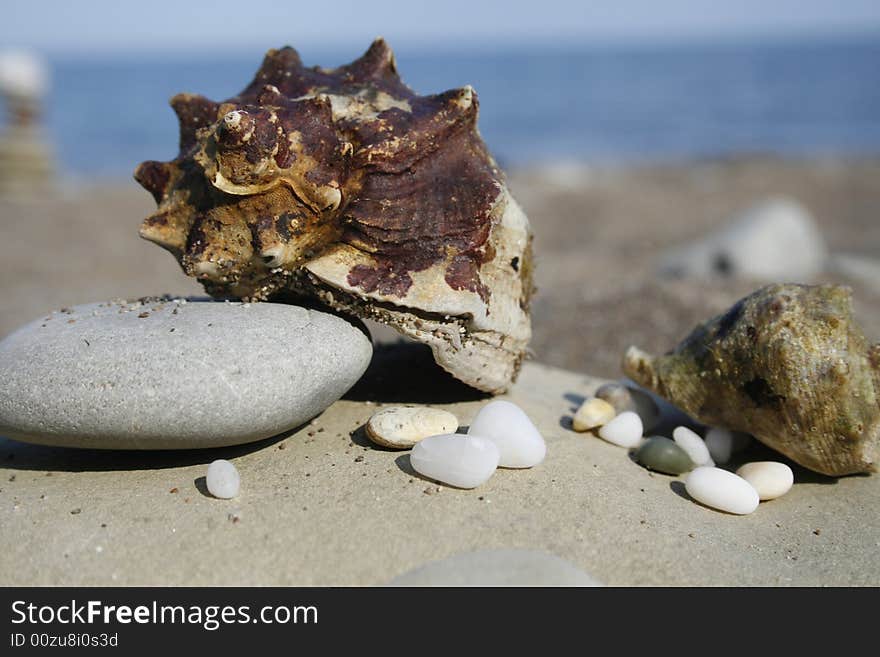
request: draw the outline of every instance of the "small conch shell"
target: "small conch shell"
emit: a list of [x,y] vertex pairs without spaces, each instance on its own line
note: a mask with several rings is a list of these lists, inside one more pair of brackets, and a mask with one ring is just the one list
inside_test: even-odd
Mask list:
[[830,476],[876,471],[880,448],[880,345],[871,346],[853,319],[850,288],[828,285],[775,284],[762,288],[739,301],[724,314],[697,327],[672,353],[655,357],[631,346],[624,355],[623,368],[629,377],[672,402],[703,423],[746,432],[805,467]]

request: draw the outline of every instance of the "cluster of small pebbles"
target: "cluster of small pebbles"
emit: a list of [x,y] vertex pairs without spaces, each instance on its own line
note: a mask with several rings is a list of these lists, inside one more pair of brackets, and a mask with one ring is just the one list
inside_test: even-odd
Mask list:
[[751,436],[717,427],[708,428],[704,438],[689,427],[679,426],[673,430],[671,439],[665,436],[644,436],[658,426],[661,416],[659,408],[651,396],[641,390],[618,383],[609,383],[600,387],[593,396],[583,401],[574,416],[572,426],[578,432],[594,431],[605,441],[634,451],[635,460],[650,470],[675,476],[686,474],[685,487],[690,497],[703,505],[733,514],[748,514],[754,511],[761,501],[774,499],[788,492],[793,484],[793,472],[787,464],[769,461],[746,463],[734,473],[716,466],[726,464],[734,454],[746,448],[751,440]]
[[459,422],[453,414],[443,410],[426,407],[393,407],[380,410],[371,417],[366,427],[366,435],[377,445],[388,448],[411,449],[410,461],[414,470],[425,477],[459,488],[474,488],[486,482],[498,467],[513,468],[531,468],[542,462],[546,454],[546,446],[543,438],[526,413],[516,405],[506,400],[494,400],[485,405],[474,418],[466,433],[457,433]]

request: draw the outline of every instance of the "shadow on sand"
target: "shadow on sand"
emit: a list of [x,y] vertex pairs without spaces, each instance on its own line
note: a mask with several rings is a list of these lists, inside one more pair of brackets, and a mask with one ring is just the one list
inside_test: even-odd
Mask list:
[[399,342],[397,343],[376,345],[371,363],[364,375],[343,398],[352,401],[368,401],[380,403],[425,403],[440,404],[487,399],[492,395],[477,390],[456,379],[437,364],[429,347],[418,343]]
[[25,443],[0,437],[0,465],[11,470],[37,470],[67,472],[92,472],[118,470],[145,470],[170,468],[209,463],[217,459],[230,460],[265,448],[279,442],[298,429],[280,435],[242,445],[201,449],[171,450],[110,450],[44,446]]

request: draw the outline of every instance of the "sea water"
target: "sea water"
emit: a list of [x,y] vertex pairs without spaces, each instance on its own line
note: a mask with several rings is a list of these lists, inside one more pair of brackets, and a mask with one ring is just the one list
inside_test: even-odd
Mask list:
[[[574,46],[457,52],[397,50],[397,66],[405,82],[422,95],[470,84],[478,91],[480,106],[479,130],[503,167],[563,161],[620,163],[767,153],[794,156],[869,154],[880,152],[880,37],[845,40],[648,47]],[[169,159],[177,154],[177,124],[167,99],[179,91],[197,92],[218,100],[237,94],[252,78],[263,56],[259,51],[229,54],[215,53],[50,57],[53,85],[45,122],[65,173],[86,176],[129,177],[140,160]],[[300,52],[306,65],[337,66],[357,57],[358,48]]]

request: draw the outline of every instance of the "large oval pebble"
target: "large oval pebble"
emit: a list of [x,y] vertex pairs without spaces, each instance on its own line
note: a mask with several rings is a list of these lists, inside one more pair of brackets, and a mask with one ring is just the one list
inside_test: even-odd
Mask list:
[[408,449],[428,436],[453,433],[458,429],[459,423],[455,415],[445,410],[426,407],[391,407],[379,411],[372,416],[366,426],[367,436],[375,443],[381,446],[398,449]]
[[499,466],[511,468],[530,468],[542,462],[546,454],[546,444],[540,433],[525,412],[513,403],[505,400],[495,400],[485,405],[477,414],[469,426],[468,435],[481,437],[491,440],[498,448],[500,455]]
[[495,443],[486,438],[460,434],[447,434],[428,437],[415,444],[410,455],[410,462],[416,472],[437,481],[461,488],[474,488],[486,482],[496,470],[499,463],[500,453]]
[[696,501],[713,508],[730,513],[743,515],[751,513],[758,507],[759,501],[758,494],[748,481],[731,472],[715,467],[703,466],[695,469],[688,474],[685,483],[687,493]]
[[616,445],[628,448],[637,447],[641,442],[643,434],[643,425],[640,416],[636,413],[632,411],[624,411],[600,428],[598,433],[601,438]]
[[157,449],[198,448],[240,444],[273,436],[298,426],[323,411],[355,383],[368,366],[373,351],[368,337],[348,321],[333,315],[286,304],[258,303],[188,302],[158,299],[83,305],[52,314],[20,328],[0,342],[0,435],[36,443],[90,448]]
[[737,474],[751,484],[758,493],[760,500],[770,500],[780,497],[789,491],[792,487],[794,479],[792,470],[788,465],[778,462],[765,461],[761,462],[751,462],[743,465],[737,470]]
[[708,448],[702,438],[695,432],[689,428],[684,426],[678,426],[673,431],[673,439],[688,455],[696,466],[706,465],[713,466],[715,465]]
[[656,436],[648,439],[636,450],[636,460],[646,468],[667,474],[677,475],[693,470],[694,463],[685,451],[673,441],[665,437]]

